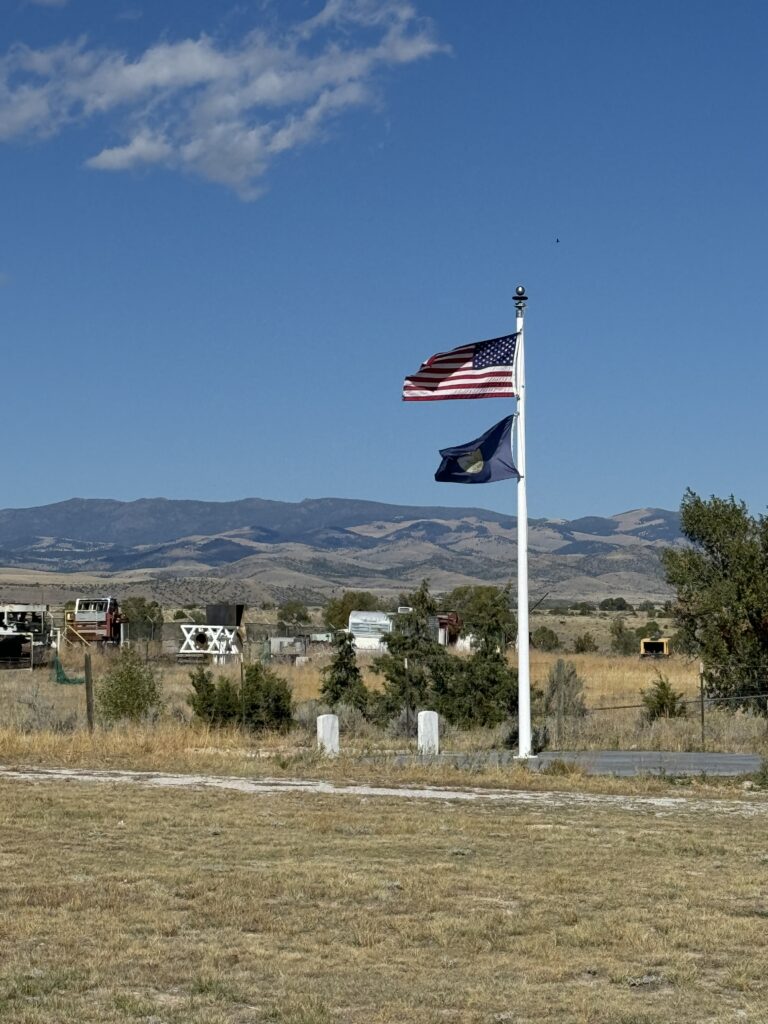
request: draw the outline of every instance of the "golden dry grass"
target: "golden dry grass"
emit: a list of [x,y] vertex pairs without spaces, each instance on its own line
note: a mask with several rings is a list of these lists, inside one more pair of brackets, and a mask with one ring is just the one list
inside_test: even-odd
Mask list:
[[[204,763],[220,762],[219,771],[242,772],[244,759],[281,759],[290,764],[311,760],[315,747],[312,712],[306,713],[304,725],[287,736],[245,736],[236,730],[211,732],[192,722],[187,697],[190,691],[188,666],[161,666],[166,707],[160,722],[153,726],[99,731],[93,740],[85,732],[85,687],[57,685],[49,671],[0,672],[0,760],[52,764],[92,764],[189,770],[200,770]],[[562,749],[644,749],[681,751],[702,749],[697,705],[692,705],[687,719],[660,720],[648,726],[637,709],[595,712],[582,720],[567,720],[558,734],[552,721],[548,722],[552,745]],[[660,667],[676,689],[691,698],[697,694],[697,665],[676,657],[662,663],[590,654],[568,656],[586,682],[587,705],[591,708],[639,703],[641,690],[650,687]],[[765,718],[708,708],[706,715],[706,749],[713,751],[768,753],[768,734]],[[413,748],[415,744],[359,722],[353,730],[342,728],[342,748],[351,758]],[[447,728],[441,744],[445,751],[481,751],[503,745],[507,727],[466,731]],[[322,661],[300,666],[275,666],[289,681],[298,705],[319,695]],[[548,671],[559,655],[532,652],[533,684],[543,689]],[[82,655],[70,654],[66,661],[69,672],[82,672]],[[94,672],[97,682],[109,662],[94,654]],[[382,681],[364,664],[367,685],[380,686]],[[238,668],[226,670],[237,678]]]
[[456,1021],[466,1024],[539,1021],[575,1024],[677,1024],[764,1019],[768,958],[765,936],[765,825],[761,818],[721,813],[716,803],[695,812],[536,803],[455,805],[285,794],[260,797],[209,791],[161,791],[54,783],[0,782],[3,915],[0,919],[0,1019],[9,1024],[142,1021],[157,1024],[332,1024]]

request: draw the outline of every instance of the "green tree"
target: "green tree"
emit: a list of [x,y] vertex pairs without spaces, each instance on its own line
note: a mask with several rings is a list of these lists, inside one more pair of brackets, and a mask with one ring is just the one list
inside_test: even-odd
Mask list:
[[608,598],[600,602],[599,607],[600,611],[608,611],[633,612],[633,607],[622,597],[617,597],[615,598]]
[[668,679],[659,672],[657,678],[649,690],[641,691],[641,697],[644,708],[644,716],[648,722],[661,718],[686,717],[686,707],[682,693],[675,692]]
[[292,724],[293,714],[293,704],[290,686],[285,679],[260,663],[254,663],[245,667],[241,694],[241,712],[243,725],[253,731],[274,730],[282,732],[288,731]]
[[509,666],[504,653],[490,646],[481,646],[467,659],[449,658],[452,663],[447,666],[449,670],[436,682],[433,698],[437,711],[451,723],[462,728],[496,725],[517,713],[518,678],[517,670]]
[[[677,598],[674,613],[680,643],[683,650],[700,658],[704,665],[706,693],[712,698],[749,697],[768,690],[768,517],[750,515],[744,502],[714,497],[704,499],[688,489],[681,502],[681,531],[689,543],[685,548],[665,550],[662,555],[667,581],[676,590]],[[749,702],[766,712],[766,697]]]
[[323,611],[323,620],[328,629],[336,630],[347,629],[350,611],[376,611],[381,610],[381,603],[375,594],[365,591],[345,591],[338,597],[330,600]]
[[539,626],[533,633],[531,638],[534,648],[544,651],[550,652],[558,650],[560,646],[560,641],[556,632],[547,626]]
[[373,671],[384,676],[384,695],[379,700],[380,709],[387,715],[405,708],[409,713],[425,703],[429,694],[447,687],[449,678],[454,669],[454,659],[436,641],[429,621],[436,613],[437,605],[429,590],[428,581],[424,580],[417,591],[403,596],[406,602],[403,606],[412,608],[410,612],[397,615],[394,620],[392,632],[383,638],[388,651],[373,660]]
[[611,647],[612,651],[625,656],[639,653],[639,645],[635,632],[627,627],[625,620],[621,616],[611,622],[610,626],[611,642]]
[[239,686],[226,676],[222,676],[214,683],[213,672],[201,664],[190,673],[190,681],[194,691],[187,699],[195,715],[212,725],[219,726],[236,723],[242,717],[242,702]]
[[480,645],[503,649],[517,634],[516,618],[510,607],[510,588],[479,585],[475,586],[459,586],[446,595],[442,602],[445,609],[457,612],[462,621],[462,634],[474,636]]
[[121,615],[128,620],[130,640],[145,639],[153,640],[161,635],[161,630],[164,620],[162,608],[157,601],[149,601],[143,597],[130,597],[121,602],[120,609]]
[[96,704],[102,718],[109,722],[124,720],[137,722],[156,715],[162,708],[162,687],[153,667],[144,662],[136,651],[124,647],[112,662],[96,689]]
[[363,681],[361,672],[357,664],[353,636],[340,630],[334,638],[335,651],[331,663],[321,671],[323,679],[320,691],[322,697],[331,707],[343,703],[357,707],[361,711],[366,708],[370,696]]
[[583,601],[585,602],[578,602],[570,605],[570,609],[583,616],[588,616],[594,614],[596,610],[596,606],[592,603]]
[[310,618],[309,611],[304,603],[296,599],[289,599],[279,605],[278,610],[278,618],[283,622],[292,625],[296,625],[308,622]]

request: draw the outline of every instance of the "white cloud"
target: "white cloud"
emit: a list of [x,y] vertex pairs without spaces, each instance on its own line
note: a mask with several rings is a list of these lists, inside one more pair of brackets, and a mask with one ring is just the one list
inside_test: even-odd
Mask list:
[[70,123],[92,121],[122,134],[121,144],[109,146],[85,159],[90,169],[115,171],[154,164],[181,169],[234,188],[243,198],[252,198],[262,190],[259,181],[279,154],[323,138],[328,124],[345,111],[376,101],[376,76],[381,69],[407,64],[446,50],[435,39],[429,23],[419,18],[411,5],[400,0],[328,0],[316,15],[279,33],[254,30],[234,44],[224,45],[208,36],[154,44],[132,59],[119,51],[94,48],[84,38],[38,51],[18,44],[0,58],[0,140],[24,137],[44,137],[60,132]]

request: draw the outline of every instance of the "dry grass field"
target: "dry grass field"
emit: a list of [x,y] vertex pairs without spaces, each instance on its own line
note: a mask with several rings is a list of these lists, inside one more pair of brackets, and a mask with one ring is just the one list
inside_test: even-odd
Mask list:
[[[166,706],[162,718],[154,725],[98,731],[93,740],[85,731],[85,687],[56,684],[48,670],[0,672],[0,762],[91,765],[199,771],[215,764],[224,772],[312,770],[315,747],[314,718],[317,709],[310,705],[301,716],[301,725],[289,734],[253,737],[236,731],[209,730],[192,720],[187,698],[190,691],[188,668],[167,665],[161,669]],[[551,745],[561,749],[647,749],[681,751],[702,749],[698,705],[693,704],[687,718],[644,723],[637,708],[597,711],[581,719],[567,719],[558,734],[550,721]],[[602,708],[639,703],[640,691],[651,687],[660,665],[638,659],[587,654],[569,656],[585,681],[588,708]],[[713,751],[768,753],[768,728],[763,717],[708,708],[706,715],[706,749]],[[350,758],[413,749],[414,742],[358,721],[342,725],[342,749]],[[447,727],[441,742],[445,751],[482,751],[504,745],[506,726],[467,732]],[[318,697],[321,665],[313,662],[302,667],[275,666],[289,680],[298,706]],[[660,666],[676,690],[694,699],[699,691],[696,664],[674,657]],[[532,653],[533,684],[543,688],[549,669],[559,655]],[[82,671],[82,655],[67,658],[69,672]],[[372,687],[380,686],[380,678],[365,668],[366,683]],[[97,683],[106,663],[94,655],[94,672]]]
[[403,1022],[635,1024],[764,1021],[768,986],[765,817],[754,806],[713,803],[674,810],[613,801],[598,803],[461,804],[287,794],[259,797],[211,791],[150,791],[135,787],[0,781],[0,882],[4,912],[0,920],[0,1019],[9,1024],[145,1022],[151,1024],[391,1024]]

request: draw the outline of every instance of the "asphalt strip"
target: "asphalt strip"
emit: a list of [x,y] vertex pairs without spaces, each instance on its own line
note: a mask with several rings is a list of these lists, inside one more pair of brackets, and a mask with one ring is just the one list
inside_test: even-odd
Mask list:
[[612,808],[638,812],[654,812],[659,815],[680,813],[700,813],[731,814],[751,817],[768,814],[768,801],[760,794],[747,794],[740,800],[709,799],[705,800],[680,796],[659,797],[567,792],[467,788],[453,789],[434,787],[390,787],[363,785],[338,785],[316,780],[266,778],[257,780],[238,777],[183,774],[165,774],[124,770],[113,771],[61,768],[12,768],[0,765],[0,778],[24,782],[67,782],[114,785],[132,784],[148,788],[173,789],[219,789],[254,795],[297,793],[312,795],[349,796],[370,799],[380,798],[453,802],[498,802],[568,808]]

